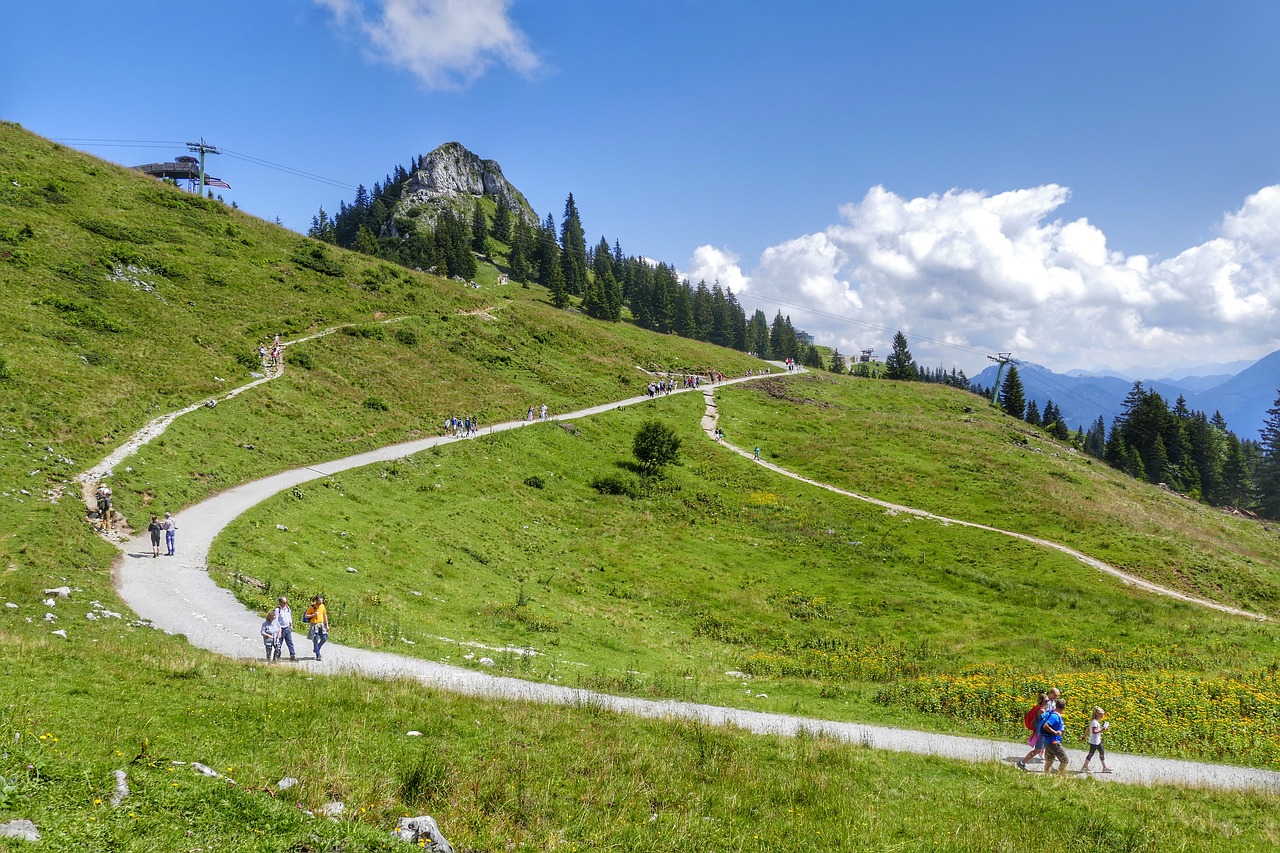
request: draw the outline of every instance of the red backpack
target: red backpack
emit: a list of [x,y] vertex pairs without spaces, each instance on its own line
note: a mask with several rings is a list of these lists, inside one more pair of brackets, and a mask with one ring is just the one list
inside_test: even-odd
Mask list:
[[1041,705],[1036,705],[1025,713],[1024,718],[1024,727],[1030,731],[1037,732],[1039,727],[1039,722],[1042,712]]

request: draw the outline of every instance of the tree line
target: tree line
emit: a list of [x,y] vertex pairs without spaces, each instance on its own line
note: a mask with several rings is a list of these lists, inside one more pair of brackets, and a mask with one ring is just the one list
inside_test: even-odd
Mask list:
[[[1210,415],[1190,408],[1181,394],[1171,407],[1159,393],[1136,381],[1122,404],[1121,414],[1112,420],[1109,431],[1101,414],[1087,429],[1079,425],[1073,435],[1067,427],[1057,406],[1049,399],[1041,413],[1034,400],[1026,401],[1016,365],[1010,365],[997,395],[999,405],[1007,414],[1041,427],[1061,441],[1072,443],[1080,450],[1137,479],[1164,486],[1208,504],[1254,512],[1270,518],[1280,518],[1280,395],[1267,413],[1260,441],[1242,439],[1230,430],[1220,411]],[[991,390],[974,387],[974,392],[990,396]]]

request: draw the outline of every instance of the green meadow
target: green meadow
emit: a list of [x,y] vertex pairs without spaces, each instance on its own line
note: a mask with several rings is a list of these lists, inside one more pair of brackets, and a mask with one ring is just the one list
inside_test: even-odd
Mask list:
[[[118,468],[110,482],[130,523],[267,474],[437,432],[448,415],[477,415],[483,425],[517,418],[532,404],[564,412],[640,393],[650,370],[715,369],[734,376],[760,364],[742,354],[552,309],[540,287],[498,286],[495,269],[482,270],[479,291],[341,251],[51,143],[4,122],[0,131],[0,567],[0,614],[0,822],[28,817],[45,836],[36,849],[318,851],[399,849],[388,833],[399,815],[432,813],[457,850],[1020,849],[1063,842],[1081,850],[1268,850],[1278,841],[1273,797],[1027,778],[1007,768],[883,753],[818,737],[774,738],[689,723],[627,719],[592,706],[558,707],[456,697],[409,683],[330,677],[221,659],[134,621],[111,587],[115,549],[95,535],[69,483],[154,417],[217,396],[253,378],[255,348],[278,332],[288,340],[343,328],[289,348],[283,377],[184,417]],[[1161,683],[1215,694],[1257,737],[1223,755],[1223,721],[1148,751],[1270,766],[1274,627],[1131,591],[1060,555],[983,532],[912,519],[779,477],[718,447],[700,434],[701,394],[683,394],[586,419],[500,433],[307,484],[247,512],[216,542],[211,571],[254,607],[270,592],[324,592],[332,601],[336,641],[475,666],[486,653],[501,672],[597,690],[1018,738],[1005,702],[1062,675],[1081,692]],[[957,391],[793,376],[780,383],[718,392],[727,438],[804,473],[860,492],[1057,539],[1160,582],[1271,614],[1275,534],[1091,467]],[[673,426],[684,440],[680,462],[649,478],[635,469],[630,439],[649,417]],[[924,699],[976,690],[979,677],[998,679],[983,701],[939,708]],[[1114,749],[1142,748],[1136,720],[1115,727]],[[110,804],[114,769],[127,770],[132,795]],[[305,814],[336,798],[347,808],[338,822]],[[1235,678],[1254,687],[1253,706],[1226,688]],[[66,585],[74,592],[48,608],[44,589]],[[198,760],[223,775],[206,779],[189,766]]]

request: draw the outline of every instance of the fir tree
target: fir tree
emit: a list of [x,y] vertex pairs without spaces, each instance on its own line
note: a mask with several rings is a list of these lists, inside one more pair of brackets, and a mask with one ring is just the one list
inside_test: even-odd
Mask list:
[[569,302],[563,271],[558,263],[551,267],[548,273],[548,286],[554,307],[562,309],[567,307]]
[[755,353],[758,358],[765,359],[771,358],[769,326],[766,316],[762,310],[758,309],[753,313],[751,320],[747,325],[746,338],[746,352]]
[[510,246],[513,238],[513,219],[511,210],[504,198],[498,198],[496,211],[491,233],[494,238]]
[[1267,417],[1261,430],[1261,456],[1257,481],[1260,512],[1270,518],[1280,519],[1280,390],[1272,408],[1267,410]]
[[471,240],[470,244],[473,251],[480,254],[487,254],[488,250],[487,245],[488,229],[482,205],[478,201],[474,207],[471,222]]
[[561,227],[561,266],[565,276],[566,290],[573,295],[580,295],[584,293],[587,282],[587,251],[585,241],[585,233],[571,192],[565,202],[564,216]]
[[846,361],[843,355],[839,352],[838,348],[834,348],[832,354],[828,367],[829,372],[839,374],[843,374],[847,371]]
[[1010,364],[999,393],[1000,404],[1003,411],[1013,417],[1021,419],[1026,409],[1023,387],[1015,364]]
[[[911,381],[917,379],[917,370],[910,351],[904,334],[898,330],[893,340],[892,350],[885,363],[886,370],[885,375],[886,379]],[[1020,407],[1017,416],[1021,417],[1022,412]]]

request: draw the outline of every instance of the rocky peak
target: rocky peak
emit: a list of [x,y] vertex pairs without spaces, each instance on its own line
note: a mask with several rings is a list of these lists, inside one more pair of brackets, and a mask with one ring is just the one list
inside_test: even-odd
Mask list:
[[539,223],[537,215],[523,195],[507,181],[497,161],[482,159],[457,142],[448,142],[438,147],[421,159],[418,169],[405,184],[395,216],[408,217],[432,227],[443,210],[451,210],[469,221],[478,198],[488,196],[504,202],[520,218],[532,225]]

